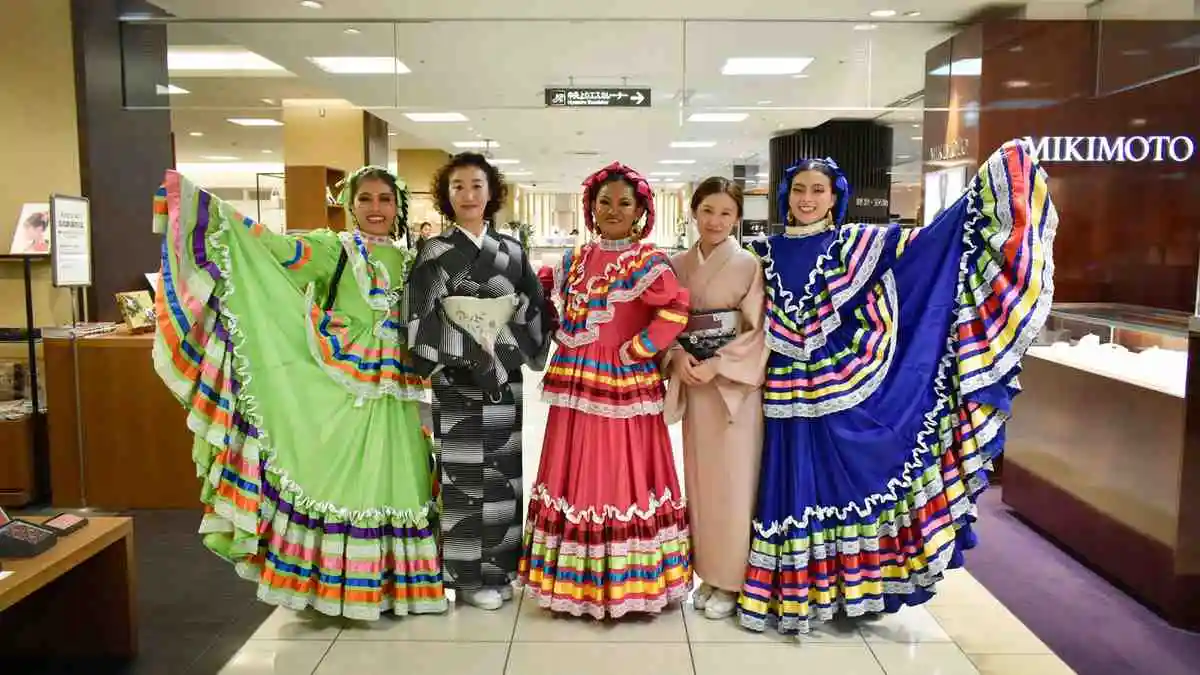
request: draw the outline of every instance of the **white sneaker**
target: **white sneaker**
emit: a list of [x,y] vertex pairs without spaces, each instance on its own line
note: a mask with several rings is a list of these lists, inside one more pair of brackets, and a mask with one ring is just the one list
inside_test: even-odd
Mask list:
[[491,611],[500,609],[503,605],[504,599],[500,591],[492,588],[485,588],[474,592],[464,593],[461,596],[465,602],[480,609]]
[[737,606],[737,594],[731,591],[719,590],[715,590],[706,603],[704,611],[705,617],[712,620],[721,620],[730,617],[735,613]]
[[707,603],[716,589],[708,584],[702,582],[700,586],[693,592],[693,605],[696,610],[704,610]]
[[513,588],[511,584],[507,584],[497,588],[503,601],[511,601],[514,596],[514,592]]

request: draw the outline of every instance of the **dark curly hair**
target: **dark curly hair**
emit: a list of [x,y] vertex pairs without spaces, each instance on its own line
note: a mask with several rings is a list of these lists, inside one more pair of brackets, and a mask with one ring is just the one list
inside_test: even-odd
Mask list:
[[490,220],[502,207],[507,195],[507,186],[500,171],[488,162],[485,156],[477,153],[465,152],[454,156],[435,173],[432,184],[432,190],[436,198],[437,209],[444,216],[452,221],[456,219],[450,196],[450,178],[455,170],[466,167],[476,167],[483,171],[487,177],[489,198],[484,210],[484,220]]

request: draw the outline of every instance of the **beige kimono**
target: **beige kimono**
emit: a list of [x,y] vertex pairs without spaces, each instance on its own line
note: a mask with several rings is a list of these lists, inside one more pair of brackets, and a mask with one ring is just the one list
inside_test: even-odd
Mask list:
[[[685,483],[697,575],[707,584],[726,591],[740,591],[746,567],[757,491],[763,429],[761,390],[767,358],[763,332],[764,298],[762,271],[758,260],[731,238],[719,245],[703,263],[697,245],[671,259],[677,275],[691,293],[692,311],[740,310],[743,333],[700,366],[716,373],[705,386],[689,387],[676,377],[669,382],[665,413],[668,424],[683,419]],[[665,356],[664,373],[671,373],[671,361],[687,354],[676,342]]]

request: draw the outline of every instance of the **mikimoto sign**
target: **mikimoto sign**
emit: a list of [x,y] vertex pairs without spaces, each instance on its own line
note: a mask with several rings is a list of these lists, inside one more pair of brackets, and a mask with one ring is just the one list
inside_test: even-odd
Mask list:
[[1191,160],[1195,154],[1195,142],[1193,138],[1186,136],[1155,135],[1151,136],[1123,136],[1111,137],[1089,136],[1062,136],[1028,137],[1024,140],[1031,144],[1033,155],[1043,162],[1118,163],[1169,162],[1183,163]]

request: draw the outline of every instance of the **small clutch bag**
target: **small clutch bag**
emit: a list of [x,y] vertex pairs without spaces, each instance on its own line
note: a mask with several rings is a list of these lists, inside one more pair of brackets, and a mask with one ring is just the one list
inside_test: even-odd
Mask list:
[[713,357],[719,349],[730,343],[737,337],[740,318],[740,313],[735,310],[714,310],[712,311],[697,311],[690,314],[687,326],[677,339],[681,347],[698,360],[706,360]]

